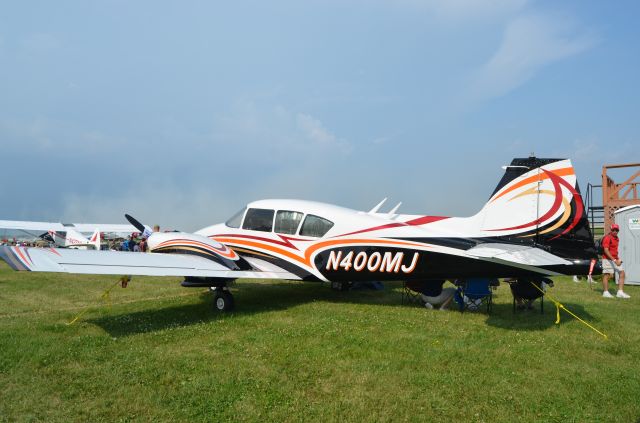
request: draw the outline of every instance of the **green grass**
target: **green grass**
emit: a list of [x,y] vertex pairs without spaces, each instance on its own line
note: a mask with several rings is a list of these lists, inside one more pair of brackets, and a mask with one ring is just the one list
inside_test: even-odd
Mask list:
[[[0,263],[0,421],[279,421],[338,421],[635,422],[640,418],[638,362],[640,355],[640,288],[628,287],[631,300],[602,300],[600,290],[591,290],[585,282],[578,284],[560,277],[550,294],[579,316],[610,336],[607,341],[565,313],[557,326],[554,305],[546,300],[544,316],[537,310],[512,314],[510,291],[505,284],[497,289],[493,314],[430,311],[415,305],[401,305],[400,284],[387,284],[386,291],[332,291],[326,284],[240,281],[233,288],[237,309],[229,315],[212,312],[210,295],[204,290],[180,288],[177,279],[135,278],[127,289],[116,288],[111,291],[111,308],[98,300],[103,291],[115,283],[114,277],[17,273]],[[89,306],[89,310],[74,326],[65,324]]]

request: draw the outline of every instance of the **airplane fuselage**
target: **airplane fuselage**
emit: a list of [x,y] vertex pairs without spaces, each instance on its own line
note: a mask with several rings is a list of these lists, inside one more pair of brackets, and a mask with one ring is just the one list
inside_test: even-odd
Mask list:
[[[573,257],[573,261],[560,263],[551,261],[545,266],[527,264],[526,258],[517,263],[478,256],[473,249],[492,242],[493,237],[479,231],[467,229],[476,225],[473,218],[450,218],[433,216],[372,214],[320,203],[295,200],[263,200],[248,204],[237,222],[213,225],[195,233],[230,247],[257,269],[267,265],[279,267],[304,280],[339,281],[432,279],[476,277],[481,274],[490,277],[516,277],[530,275],[584,274],[590,263],[588,258]],[[512,256],[535,246],[532,237],[513,241]],[[327,230],[314,233],[304,230],[308,215],[325,223]],[[249,220],[256,214],[264,218],[258,222]],[[287,226],[287,218],[292,216],[296,218]],[[459,230],[467,232],[467,236],[459,236]],[[288,233],[278,233],[279,228]]]

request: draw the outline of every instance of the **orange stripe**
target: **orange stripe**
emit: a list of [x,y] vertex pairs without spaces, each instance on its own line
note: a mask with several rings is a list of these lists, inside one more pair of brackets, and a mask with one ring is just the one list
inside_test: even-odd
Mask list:
[[392,245],[420,247],[424,247],[424,245],[415,243],[399,241],[380,240],[364,239],[347,239],[345,240],[332,240],[318,243],[311,246],[305,251],[305,256],[308,262],[310,261],[310,256],[317,250],[329,246],[342,244],[346,245],[355,244],[383,244]]
[[[491,200],[492,202],[512,191],[523,186],[533,182],[541,181],[549,178],[545,173],[539,173],[541,174],[531,176],[515,184],[511,187],[498,195]],[[562,176],[575,175],[574,170],[571,166],[566,168],[558,169],[550,172],[558,176]]]
[[259,242],[253,241],[243,240],[232,238],[217,238],[218,241],[226,244],[228,243],[263,249],[279,254],[286,256],[294,260],[304,264],[308,264],[304,259],[286,250],[280,248],[274,247],[270,245]]
[[208,244],[197,241],[185,240],[170,240],[159,244],[157,248],[160,248],[165,246],[169,246],[194,245],[202,247],[206,249],[212,250],[216,253],[224,257],[236,259],[237,255],[231,250],[224,246],[226,250],[220,250]]
[[330,246],[339,245],[362,244],[380,244],[415,247],[424,247],[423,244],[399,241],[380,240],[370,239],[354,239],[332,240],[317,243],[306,249],[304,259],[289,251],[259,242],[233,238],[221,238],[216,238],[219,242],[233,244],[237,244],[245,246],[263,249],[279,254],[283,255],[303,264],[311,267],[311,255],[318,249]]
[[317,243],[306,249],[304,258],[297,255],[287,250],[280,248],[261,242],[235,238],[231,237],[216,237],[216,241],[234,246],[238,245],[265,250],[285,256],[312,269],[316,267],[311,265],[311,258],[312,254],[319,249],[326,247],[338,245],[361,244],[380,244],[415,247],[424,247],[424,244],[408,242],[370,239],[354,239],[330,240]]

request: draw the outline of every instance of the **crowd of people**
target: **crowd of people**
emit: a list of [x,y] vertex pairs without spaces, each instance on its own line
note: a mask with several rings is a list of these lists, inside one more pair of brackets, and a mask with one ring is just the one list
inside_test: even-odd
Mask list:
[[12,240],[6,239],[2,239],[0,242],[0,246],[10,246],[31,247],[42,247],[44,242],[45,241],[32,241],[18,240],[14,238]]
[[[109,250],[114,251],[146,252],[148,251],[148,245],[147,241],[149,232],[148,233],[148,229],[143,233],[133,233],[128,237],[120,241],[113,240],[109,241]],[[154,225],[153,232],[160,232],[160,225]]]
[[112,251],[119,251],[142,252],[147,252],[148,250],[147,238],[138,234],[133,234],[121,241],[113,240],[108,241],[108,249]]

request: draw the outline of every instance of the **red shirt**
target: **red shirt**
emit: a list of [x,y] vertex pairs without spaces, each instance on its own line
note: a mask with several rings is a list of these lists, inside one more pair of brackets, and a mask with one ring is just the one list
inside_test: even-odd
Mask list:
[[[617,235],[610,233],[603,238],[602,245],[603,249],[608,248],[610,254],[613,259],[616,260],[618,259],[618,253],[619,239]],[[603,259],[608,259],[608,257],[603,253]]]

